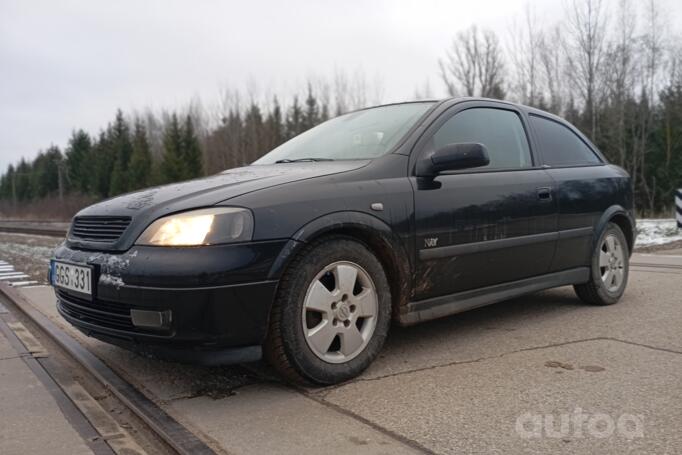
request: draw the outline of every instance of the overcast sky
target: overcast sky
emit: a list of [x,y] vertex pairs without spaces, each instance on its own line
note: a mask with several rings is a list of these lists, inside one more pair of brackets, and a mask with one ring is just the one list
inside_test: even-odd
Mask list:
[[[457,31],[475,24],[495,30],[504,38],[514,18],[520,19],[528,0],[466,0],[364,1],[360,0],[208,1],[56,1],[0,0],[0,172],[23,156],[30,157],[53,143],[63,148],[73,128],[78,127],[95,134],[113,118],[116,109],[169,108],[185,105],[197,95],[207,104],[217,99],[222,88],[231,88],[286,95],[302,87],[308,77],[331,77],[336,67],[348,72],[361,71],[371,80],[381,80],[385,102],[412,99],[416,88],[429,80],[436,97],[445,95],[438,76],[437,62]],[[530,0],[543,24],[561,21],[563,0]],[[674,0],[665,2],[672,24],[680,8]]]

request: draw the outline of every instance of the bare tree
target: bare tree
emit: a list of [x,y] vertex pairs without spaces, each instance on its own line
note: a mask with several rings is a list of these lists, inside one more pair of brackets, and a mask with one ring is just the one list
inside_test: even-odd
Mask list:
[[358,109],[367,106],[368,100],[368,93],[370,88],[363,70],[358,68],[354,72],[350,81],[350,87],[349,106],[350,110]]
[[503,60],[501,47],[497,36],[494,32],[487,30],[481,33],[475,25],[467,30],[458,33],[454,39],[444,59],[439,60],[441,78],[450,96],[458,95],[492,97],[499,98],[503,97]]
[[644,54],[643,58],[644,68],[643,74],[644,78],[645,89],[651,102],[655,101],[659,85],[659,79],[662,67],[661,63],[664,46],[664,25],[659,2],[655,0],[648,0],[646,7],[646,28],[642,38],[643,50]]
[[385,93],[385,89],[386,85],[381,73],[376,72],[373,77],[371,82],[370,93],[370,105],[378,105],[384,103]]
[[508,50],[513,69],[513,82],[512,87],[519,101],[528,105],[536,105],[542,96],[540,87],[538,70],[541,57],[541,46],[544,41],[542,31],[537,22],[537,15],[528,3],[524,12],[522,25],[514,21],[509,31]]
[[415,88],[414,99],[417,100],[424,100],[433,99],[434,95],[431,86],[430,81],[427,77],[422,86],[418,86]]
[[608,92],[616,117],[613,127],[615,139],[618,149],[619,164],[625,168],[627,156],[626,129],[625,125],[626,117],[626,106],[627,100],[633,97],[635,66],[635,39],[636,21],[631,0],[619,0],[616,16],[616,27],[614,41],[609,47],[605,76]]
[[648,0],[646,7],[646,28],[642,38],[642,58],[641,83],[643,99],[641,100],[639,118],[640,122],[639,135],[637,142],[638,148],[635,160],[635,177],[638,170],[641,175],[639,180],[644,194],[648,202],[649,210],[653,212],[656,192],[655,187],[656,183],[655,176],[651,182],[651,186],[646,177],[646,156],[649,151],[649,134],[652,128],[654,111],[652,107],[656,100],[659,87],[658,83],[661,70],[661,63],[664,44],[663,35],[663,23],[658,2],[654,0]]
[[602,0],[573,0],[567,12],[567,23],[568,39],[565,46],[568,60],[567,72],[570,79],[576,86],[584,104],[592,138],[596,137],[597,131],[597,102],[602,93],[602,82],[600,75],[604,61],[606,29],[606,19],[602,6]]
[[539,46],[539,56],[541,71],[541,79],[544,90],[548,99],[548,110],[557,114],[561,114],[564,107],[564,89],[565,55],[562,50],[563,37],[560,26],[555,26],[550,30],[542,34]]
[[478,51],[478,34],[476,26],[472,26],[468,31],[459,32],[453,40],[450,48],[446,53],[445,60],[440,60],[439,62],[441,77],[450,96],[455,96],[461,93],[459,89],[460,85],[464,90],[463,94],[467,96],[474,96],[476,90]]
[[494,32],[490,31],[483,31],[483,46],[479,61],[478,69],[478,74],[481,96],[500,98],[504,96],[502,89],[502,82],[503,60],[501,48],[499,40]]
[[334,70],[333,81],[334,102],[336,115],[338,115],[348,111],[350,102],[349,98],[350,96],[350,82],[346,73],[338,68]]
[[334,93],[328,97],[333,98],[333,106],[335,114],[338,115],[349,111],[366,107],[372,105],[376,105],[381,103],[384,97],[384,85],[381,75],[377,73],[372,80],[369,80],[362,68],[356,68],[351,75],[342,70],[336,69],[333,75],[333,81],[327,92]]

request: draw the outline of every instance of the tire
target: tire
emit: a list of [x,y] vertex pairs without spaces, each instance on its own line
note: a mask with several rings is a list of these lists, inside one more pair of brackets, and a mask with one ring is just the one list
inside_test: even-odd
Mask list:
[[623,294],[627,285],[629,270],[629,250],[627,241],[620,227],[613,223],[608,223],[595,245],[591,260],[590,278],[588,282],[574,286],[575,291],[579,298],[586,303],[594,305],[609,305],[617,303]]
[[388,334],[391,315],[391,292],[386,275],[380,262],[365,245],[349,237],[335,236],[321,239],[312,243],[297,255],[282,276],[270,317],[269,329],[264,348],[266,360],[288,381],[301,384],[330,385],[348,380],[360,374],[376,358]]

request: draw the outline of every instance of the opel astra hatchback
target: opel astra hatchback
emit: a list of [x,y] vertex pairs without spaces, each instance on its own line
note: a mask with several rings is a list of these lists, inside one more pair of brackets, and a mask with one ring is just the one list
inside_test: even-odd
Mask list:
[[571,284],[582,301],[600,306],[618,302],[628,281],[628,263],[635,236],[631,182],[625,171],[609,162],[581,132],[560,118],[535,109],[499,101],[467,98],[387,105],[351,112],[326,122],[281,145],[252,164],[213,176],[122,195],[82,209],[74,218],[65,242],[56,249],[49,269],[61,316],[88,335],[117,345],[165,358],[213,365],[257,360],[264,356],[288,380],[317,384],[332,384],[352,378],[362,372],[380,352],[393,321],[406,326],[544,289]]

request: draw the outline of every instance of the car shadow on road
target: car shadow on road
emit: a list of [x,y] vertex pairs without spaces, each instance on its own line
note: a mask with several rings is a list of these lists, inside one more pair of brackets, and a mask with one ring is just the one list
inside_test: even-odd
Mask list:
[[585,304],[581,302],[571,288],[561,288],[536,293],[500,302],[449,316],[407,327],[401,327],[396,324],[392,327],[387,346],[405,337],[431,337],[438,338],[452,331],[485,330],[515,331],[519,325],[528,323],[529,319],[553,317],[562,315],[569,312],[585,308]]

